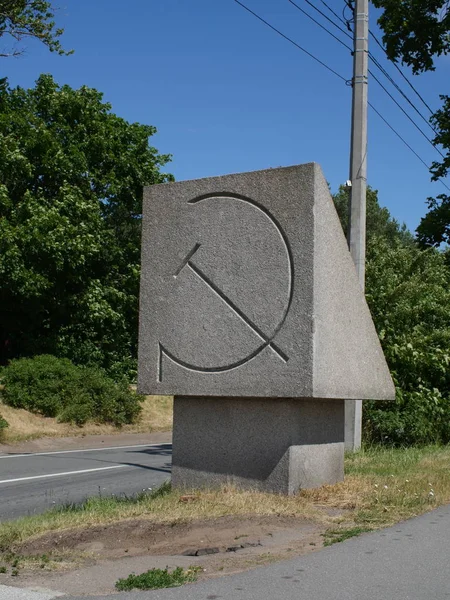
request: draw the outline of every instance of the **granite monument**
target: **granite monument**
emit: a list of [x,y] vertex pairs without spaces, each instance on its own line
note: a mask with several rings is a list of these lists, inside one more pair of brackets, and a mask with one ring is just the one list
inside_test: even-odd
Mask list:
[[139,347],[138,390],[145,394],[174,394],[173,485],[185,487],[208,486],[231,481],[241,486],[291,493],[301,488],[335,482],[343,479],[344,429],[344,399],[394,399],[394,388],[369,311],[356,274],[329,190],[319,165],[311,164],[147,187],[144,192]]

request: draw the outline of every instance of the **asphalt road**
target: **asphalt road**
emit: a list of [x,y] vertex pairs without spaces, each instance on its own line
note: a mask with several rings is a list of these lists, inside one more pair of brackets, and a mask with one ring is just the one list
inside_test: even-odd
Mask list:
[[[305,556],[259,568],[234,576],[228,576],[178,588],[148,592],[129,592],[106,597],[96,596],[94,600],[210,600],[444,600],[450,599],[450,506],[444,506],[423,516],[399,524],[391,528],[360,536]],[[87,600],[87,598],[74,598],[66,596],[67,600]]]
[[57,505],[80,502],[89,497],[99,495],[131,495],[148,488],[156,488],[170,477],[171,461],[171,444],[153,444],[116,447],[27,454],[12,454],[0,455],[0,521],[11,519],[30,514],[39,513]]

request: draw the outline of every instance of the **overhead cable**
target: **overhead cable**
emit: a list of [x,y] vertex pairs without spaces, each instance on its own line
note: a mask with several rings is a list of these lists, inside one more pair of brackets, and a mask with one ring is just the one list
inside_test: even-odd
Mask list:
[[[353,36],[349,34],[349,32],[340,27],[336,22],[331,19],[322,11],[317,7],[309,0],[303,0],[320,14],[328,21],[334,26],[351,39],[353,39]],[[299,6],[294,0],[287,0],[295,7],[303,12],[301,8]]]
[[[315,56],[279,30],[239,0],[233,0],[235,2],[272,30],[295,46],[295,47],[308,55],[325,68],[347,84],[348,80]],[[379,111],[375,108],[373,104],[369,102],[370,107],[405,145],[424,165],[429,172],[430,168],[426,162],[395,129]],[[440,178],[437,179],[450,191],[449,186]]]
[[323,25],[313,17],[306,11],[294,2],[291,0],[289,0],[290,3],[301,12],[311,20],[317,25],[325,31],[331,36],[348,50],[352,53],[352,48],[331,32],[328,28]]
[[394,60],[390,58],[385,47],[376,36],[372,31],[368,31],[377,44],[383,51],[387,57],[410,87],[429,111],[433,115],[433,111],[425,100],[408,78],[403,72]]
[[267,21],[260,16],[239,0],[233,0],[256,18],[300,50],[309,56],[328,70],[341,79],[345,82],[347,82],[346,78],[345,78],[338,73],[321,60],[301,46],[272,25]]

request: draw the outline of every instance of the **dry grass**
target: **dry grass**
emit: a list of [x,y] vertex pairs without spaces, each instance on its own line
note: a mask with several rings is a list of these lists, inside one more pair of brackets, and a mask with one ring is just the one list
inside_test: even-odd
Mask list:
[[43,417],[21,409],[14,409],[0,402],[0,413],[10,425],[4,432],[3,442],[15,442],[47,437],[62,437],[82,435],[104,435],[118,433],[139,433],[155,431],[166,431],[172,429],[173,398],[165,396],[147,396],[142,406],[143,408],[141,418],[136,424],[126,425],[119,429],[111,425],[88,423],[82,427],[65,423],[59,423],[56,419]]
[[346,480],[339,484],[306,491],[290,497],[251,491],[238,491],[230,486],[214,491],[193,492],[192,497],[184,498],[176,491],[172,491],[168,485],[154,494],[142,494],[137,497],[128,499],[110,498],[92,498],[80,506],[51,511],[45,514],[24,518],[14,522],[0,524],[0,548],[4,551],[15,547],[23,541],[40,535],[46,532],[75,528],[80,528],[138,518],[148,519],[156,523],[192,522],[196,520],[233,515],[287,516],[311,519],[343,532],[354,527],[364,530],[386,526],[427,511],[439,505],[450,502],[450,478],[448,474],[448,466],[450,462],[450,447],[428,447],[420,449],[400,449],[394,450],[370,449],[346,457]]

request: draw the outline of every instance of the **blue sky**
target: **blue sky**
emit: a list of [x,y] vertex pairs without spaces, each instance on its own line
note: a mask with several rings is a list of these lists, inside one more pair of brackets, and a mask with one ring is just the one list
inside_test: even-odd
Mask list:
[[[156,126],[159,132],[150,142],[160,150],[174,155],[168,169],[180,180],[317,161],[321,165],[333,191],[348,178],[351,92],[348,86],[247,13],[232,0],[92,0],[59,0],[57,22],[66,29],[63,39],[64,47],[76,49],[72,56],[62,57],[52,54],[39,44],[28,41],[26,54],[18,59],[1,59],[2,75],[8,76],[11,84],[31,87],[40,73],[51,73],[59,83],[76,87],[87,85],[100,90],[115,112],[126,119]],[[426,197],[447,191],[440,183],[431,183],[428,171],[374,113],[369,119],[368,183],[378,190],[381,204],[387,206],[394,217],[415,229],[426,210]],[[352,60],[347,50],[311,22],[286,0],[243,0],[246,4],[345,77],[351,79]],[[440,157],[373,80],[369,88],[369,99],[421,156],[428,163]],[[433,109],[439,107],[439,94],[449,93],[450,57],[438,59],[436,72],[415,77],[413,83]],[[398,82],[416,100],[378,48],[373,43],[371,50]],[[328,0],[329,5],[341,15],[345,0]],[[376,11],[371,6],[371,28],[376,34]],[[298,4],[317,16],[303,0],[297,0]],[[312,0],[316,5],[327,12],[320,0]],[[396,91],[384,80],[392,94]]]

